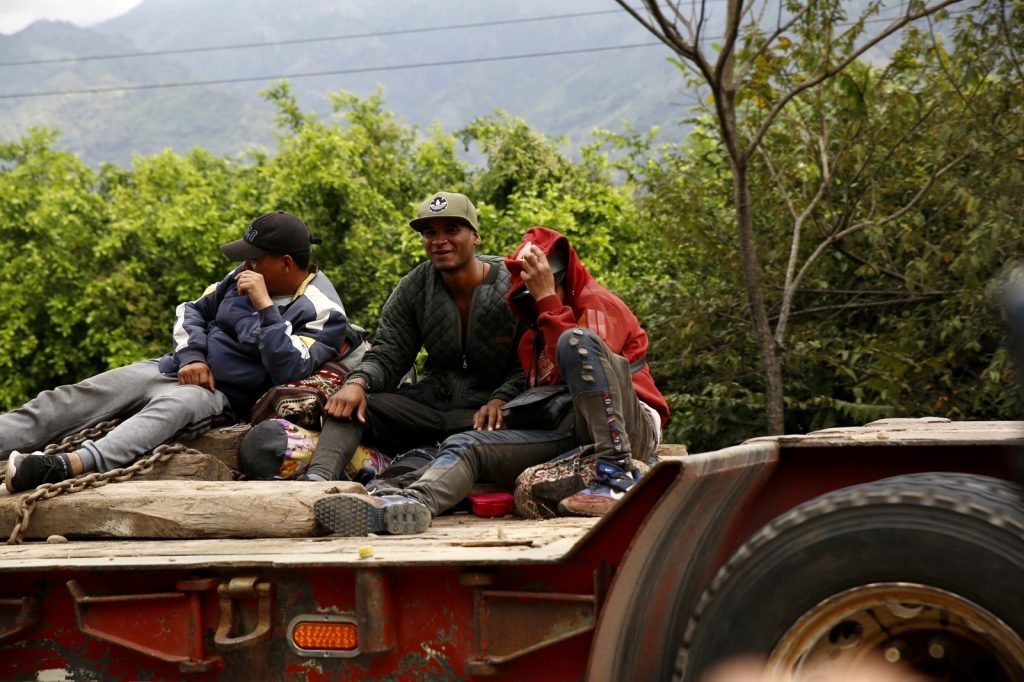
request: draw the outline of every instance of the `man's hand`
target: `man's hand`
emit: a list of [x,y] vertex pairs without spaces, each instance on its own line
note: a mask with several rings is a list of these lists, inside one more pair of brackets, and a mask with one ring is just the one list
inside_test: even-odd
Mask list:
[[475,430],[501,430],[504,425],[502,409],[506,401],[501,399],[492,399],[478,410],[474,417],[474,422],[473,426]]
[[365,387],[356,380],[345,385],[328,399],[324,409],[327,414],[335,418],[349,420],[356,419],[363,424],[367,423],[365,419],[367,404]]
[[268,292],[264,278],[261,274],[251,270],[244,270],[236,275],[237,290],[239,294],[247,295],[255,310],[260,310],[272,306],[273,302]]
[[547,296],[556,295],[557,291],[554,277],[546,256],[541,249],[534,244],[528,243],[521,249],[518,259],[522,264],[522,280],[526,285],[532,297],[536,302]]
[[180,384],[197,385],[206,388],[211,391],[215,390],[215,385],[213,373],[209,366],[205,362],[196,361],[187,364],[179,369],[177,375]]

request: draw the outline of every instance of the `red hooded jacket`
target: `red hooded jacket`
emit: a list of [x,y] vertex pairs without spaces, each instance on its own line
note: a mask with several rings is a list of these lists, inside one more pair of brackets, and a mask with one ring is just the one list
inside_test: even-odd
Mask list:
[[[582,263],[566,237],[546,227],[534,226],[525,233],[519,245],[505,261],[511,276],[511,286],[507,297],[512,311],[531,326],[521,337],[518,352],[529,386],[565,383],[554,363],[557,340],[563,332],[574,327],[585,327],[600,336],[610,350],[634,363],[643,362],[643,367],[632,374],[634,388],[639,399],[657,411],[665,425],[670,417],[666,401],[655,385],[645,360],[648,347],[648,337],[631,310],[614,294],[597,283]],[[565,256],[564,304],[557,296],[548,296],[536,302],[536,320],[531,309],[533,300],[515,296],[527,287],[522,279],[522,265],[516,257],[528,242],[536,245],[548,256],[557,249]]]

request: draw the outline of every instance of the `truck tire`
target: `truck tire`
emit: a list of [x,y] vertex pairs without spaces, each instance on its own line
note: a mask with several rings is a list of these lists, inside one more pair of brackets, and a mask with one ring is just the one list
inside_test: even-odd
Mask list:
[[739,655],[757,655],[781,673],[792,674],[826,661],[851,662],[876,655],[946,681],[1024,681],[1024,488],[1000,480],[958,473],[929,473],[900,476],[838,490],[810,501],[783,514],[750,538],[722,567],[701,598],[685,630],[674,668],[676,681],[696,682],[709,667]]

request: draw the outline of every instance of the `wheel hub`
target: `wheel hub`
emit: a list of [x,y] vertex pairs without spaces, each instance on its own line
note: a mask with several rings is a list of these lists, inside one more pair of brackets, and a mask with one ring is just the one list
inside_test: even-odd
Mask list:
[[900,665],[943,682],[1024,682],[1024,640],[1000,619],[979,605],[942,589],[913,583],[875,583],[846,590],[823,601],[803,615],[782,637],[769,658],[769,665],[779,672],[797,673],[826,662],[840,666],[854,666],[869,658],[879,658],[893,665]]

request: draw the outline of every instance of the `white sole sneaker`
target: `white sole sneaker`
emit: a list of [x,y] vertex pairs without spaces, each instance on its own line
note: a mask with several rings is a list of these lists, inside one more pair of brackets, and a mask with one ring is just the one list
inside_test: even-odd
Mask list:
[[17,468],[20,464],[23,458],[29,456],[29,453],[21,453],[17,451],[12,451],[7,459],[5,471],[5,487],[8,493],[13,494],[16,492],[13,488],[13,480],[16,474]]

